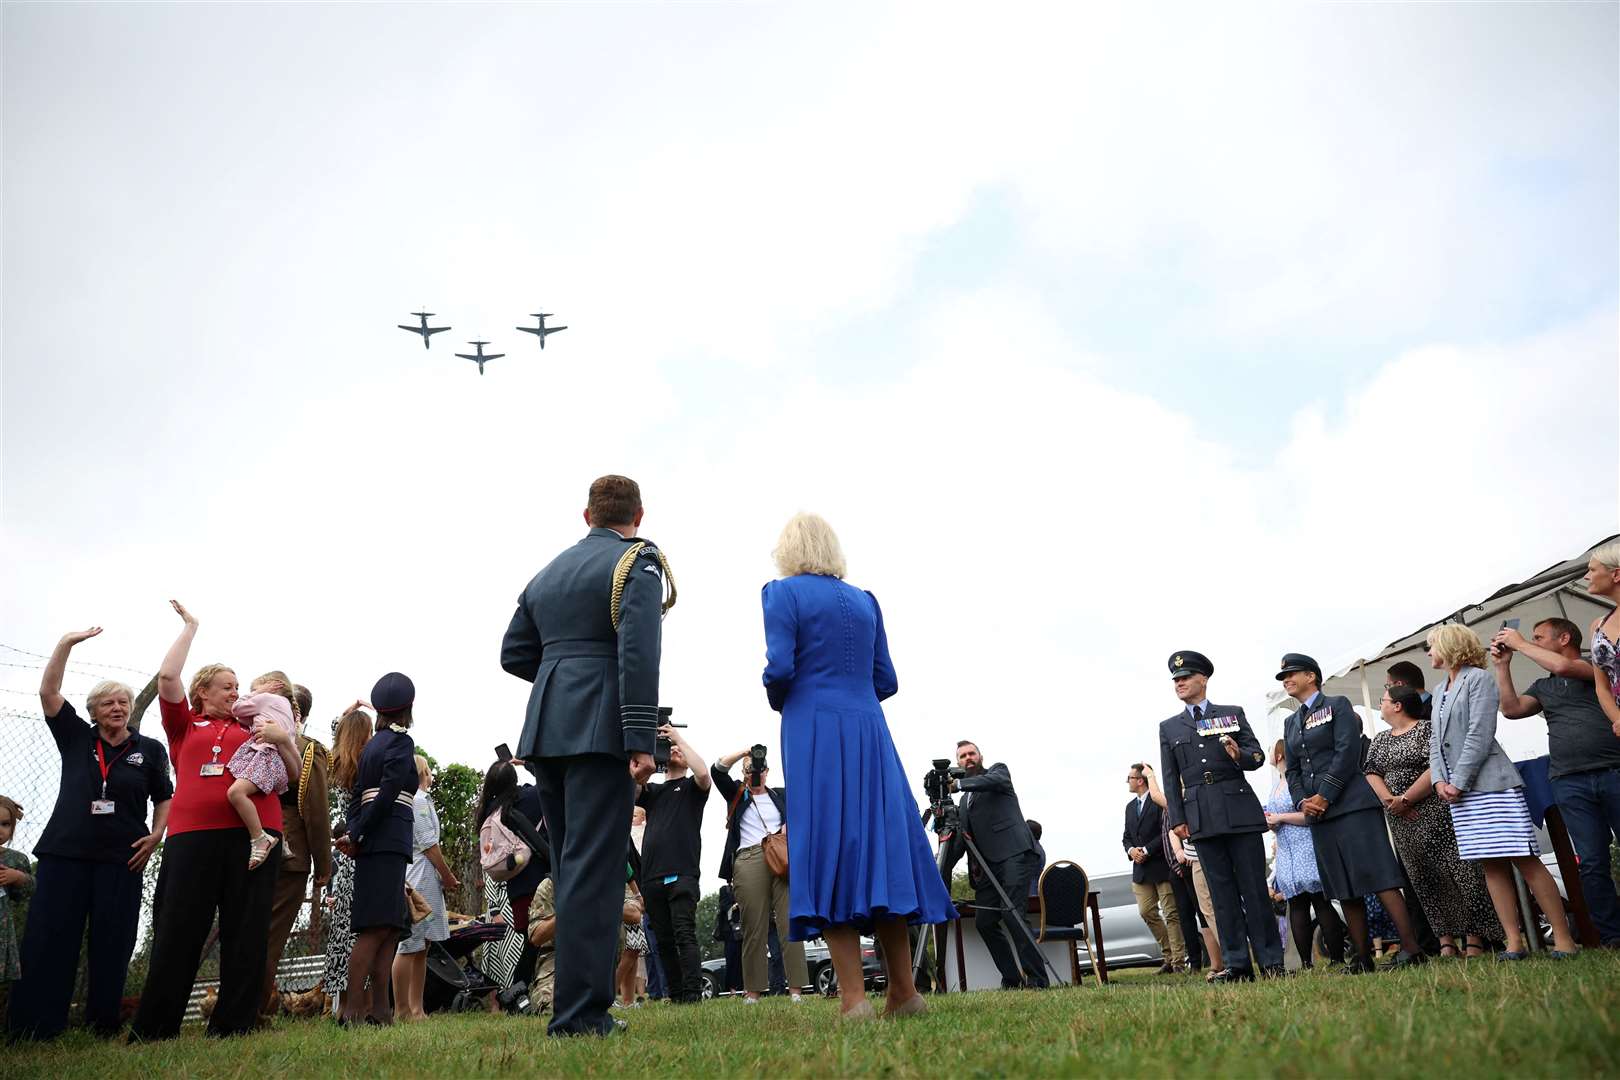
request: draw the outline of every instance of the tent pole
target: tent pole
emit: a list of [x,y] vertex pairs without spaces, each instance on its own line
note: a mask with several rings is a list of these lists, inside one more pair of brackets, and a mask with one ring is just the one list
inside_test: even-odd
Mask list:
[[1374,708],[1370,696],[1370,690],[1367,677],[1365,660],[1362,660],[1357,663],[1363,700],[1364,705],[1369,709]]

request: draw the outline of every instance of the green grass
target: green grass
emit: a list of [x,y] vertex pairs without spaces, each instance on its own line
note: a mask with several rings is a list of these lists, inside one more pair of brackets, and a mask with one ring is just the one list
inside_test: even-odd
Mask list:
[[1435,963],[1416,971],[1351,977],[1321,972],[1253,985],[1213,988],[1191,978],[1125,974],[1103,991],[1089,985],[1037,993],[980,992],[931,998],[931,1013],[919,1019],[840,1028],[832,1002],[816,1001],[796,1007],[777,999],[749,1008],[730,998],[693,1007],[652,1006],[630,1011],[631,1031],[612,1040],[547,1040],[541,1018],[477,1016],[436,1017],[417,1025],[343,1031],[322,1020],[282,1020],[275,1029],[222,1044],[191,1030],[173,1042],[137,1047],[103,1043],[79,1031],[53,1045],[0,1048],[0,1072],[9,1080],[80,1077],[179,1080],[190,1077],[425,1076],[457,1078],[496,1076],[792,1076],[869,1075],[963,1078],[1014,1075],[1213,1075],[1321,1078],[1344,1076],[1589,1076],[1620,1075],[1620,954],[1593,952],[1564,963],[1539,960],[1511,966],[1484,961]]

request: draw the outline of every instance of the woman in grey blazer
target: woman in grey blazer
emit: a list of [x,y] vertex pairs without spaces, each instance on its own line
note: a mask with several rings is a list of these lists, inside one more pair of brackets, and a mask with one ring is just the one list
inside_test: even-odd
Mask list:
[[1576,949],[1558,888],[1539,858],[1539,847],[1518,771],[1495,738],[1500,703],[1494,678],[1484,669],[1486,654],[1480,638],[1463,624],[1449,623],[1432,628],[1426,641],[1432,666],[1448,674],[1434,696],[1430,750],[1431,768],[1437,794],[1449,805],[1461,860],[1480,862],[1492,901],[1507,937],[1507,950],[1497,955],[1502,960],[1523,960],[1527,955],[1517,909],[1517,898],[1511,870],[1516,866],[1552,925],[1555,941],[1554,958],[1572,957]]

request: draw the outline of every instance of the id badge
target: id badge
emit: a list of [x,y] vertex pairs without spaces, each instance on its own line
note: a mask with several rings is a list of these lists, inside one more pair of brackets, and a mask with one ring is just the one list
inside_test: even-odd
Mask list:
[[107,799],[92,800],[90,805],[92,815],[112,815],[115,811],[115,804],[113,800]]
[[209,762],[201,765],[199,775],[203,777],[217,777],[223,775],[225,768],[224,764],[219,762]]

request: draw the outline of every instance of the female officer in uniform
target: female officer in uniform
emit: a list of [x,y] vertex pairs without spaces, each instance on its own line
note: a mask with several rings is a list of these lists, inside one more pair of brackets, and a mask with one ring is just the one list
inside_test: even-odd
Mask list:
[[1364,897],[1375,893],[1395,923],[1403,947],[1393,966],[1409,967],[1424,962],[1401,890],[1403,877],[1388,838],[1381,804],[1364,777],[1361,765],[1363,723],[1346,698],[1321,694],[1321,669],[1309,655],[1285,654],[1276,678],[1301,707],[1285,721],[1286,773],[1292,800],[1306,816],[1315,849],[1321,881],[1328,896],[1341,902],[1355,956],[1345,970],[1352,974],[1374,970]]
[[[404,892],[406,867],[411,855],[414,819],[413,797],[418,785],[414,742],[408,731],[411,725],[415,686],[407,676],[393,671],[376,682],[370,701],[377,714],[376,733],[364,748],[350,796],[346,835],[337,840],[338,849],[355,860],[350,926],[356,937],[350,957],[347,999],[339,1023],[345,1025],[364,1020],[378,1024],[391,1024],[390,974],[398,940],[411,926]],[[370,976],[369,1014],[362,1011],[361,991]]]

